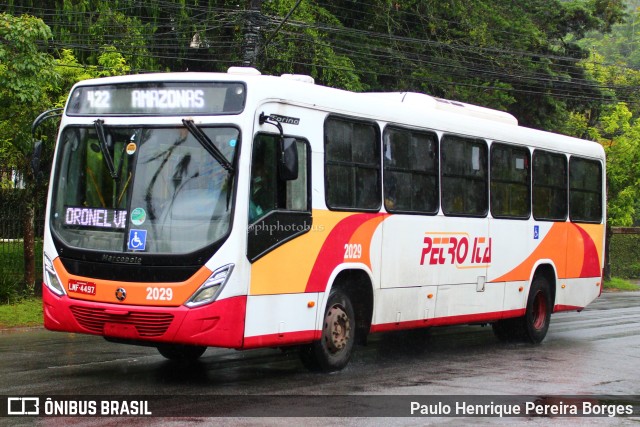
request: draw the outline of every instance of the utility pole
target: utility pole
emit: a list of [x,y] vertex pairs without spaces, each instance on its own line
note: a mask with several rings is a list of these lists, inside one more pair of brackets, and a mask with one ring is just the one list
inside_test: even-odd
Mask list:
[[263,0],[249,0],[250,4],[245,23],[243,47],[243,66],[248,67],[254,66],[256,61],[259,49],[259,45],[261,17],[261,8]]

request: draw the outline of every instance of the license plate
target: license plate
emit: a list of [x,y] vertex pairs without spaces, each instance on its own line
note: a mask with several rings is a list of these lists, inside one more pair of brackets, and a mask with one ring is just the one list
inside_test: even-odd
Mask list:
[[80,294],[89,295],[96,295],[96,287],[95,283],[74,280],[70,280],[68,286],[69,291]]

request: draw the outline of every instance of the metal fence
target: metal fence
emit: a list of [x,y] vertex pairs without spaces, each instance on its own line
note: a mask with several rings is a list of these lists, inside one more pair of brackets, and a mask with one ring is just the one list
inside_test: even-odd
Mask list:
[[[24,262],[23,251],[24,247],[23,236],[23,223],[25,215],[24,196],[24,189],[16,188],[2,188],[0,192],[0,284],[6,294],[8,287],[18,289],[23,288]],[[42,269],[41,263],[42,239],[44,223],[44,212],[45,200],[44,196],[39,196],[35,206],[35,224],[34,222],[36,241],[36,285],[39,281]]]

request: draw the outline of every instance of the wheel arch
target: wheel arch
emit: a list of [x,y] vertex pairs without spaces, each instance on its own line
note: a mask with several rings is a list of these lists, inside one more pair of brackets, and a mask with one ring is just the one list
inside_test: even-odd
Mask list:
[[331,291],[335,289],[339,289],[347,295],[353,307],[356,321],[356,341],[360,343],[366,342],[366,337],[371,327],[373,312],[373,282],[371,276],[366,270],[358,268],[347,268],[337,273],[327,288],[321,312],[322,314],[326,309],[326,302]]
[[557,276],[556,268],[553,264],[544,262],[536,266],[533,273],[531,277],[530,285],[536,277],[540,276],[544,277],[549,285],[549,290],[551,294],[552,311],[556,304]]

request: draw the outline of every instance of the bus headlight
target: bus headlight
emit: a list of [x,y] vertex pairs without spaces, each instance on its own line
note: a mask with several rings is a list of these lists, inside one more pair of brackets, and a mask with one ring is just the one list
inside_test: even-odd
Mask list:
[[200,287],[185,304],[187,307],[198,307],[213,302],[227,282],[230,276],[234,266],[233,264],[228,264],[214,271],[211,275]]
[[54,293],[59,296],[65,295],[66,293],[58,276],[55,270],[52,262],[47,255],[44,255],[44,281],[46,286]]

